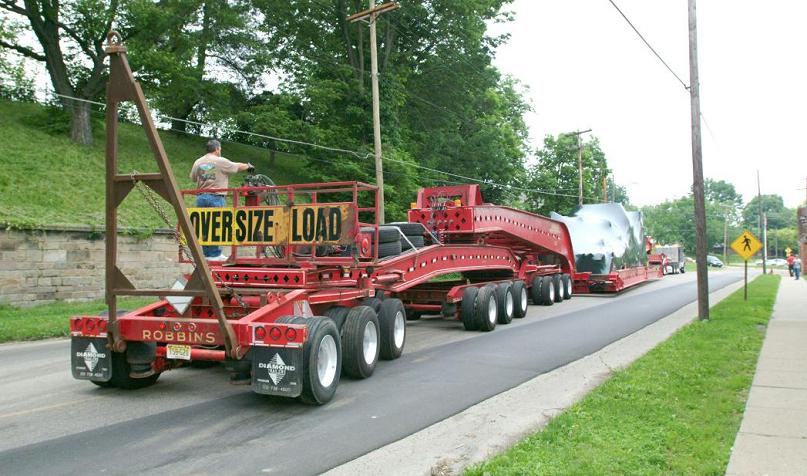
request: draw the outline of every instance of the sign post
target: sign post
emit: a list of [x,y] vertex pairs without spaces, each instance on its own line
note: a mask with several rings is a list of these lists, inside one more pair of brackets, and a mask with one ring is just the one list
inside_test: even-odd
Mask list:
[[744,259],[744,300],[747,300],[747,279],[748,259],[757,253],[762,247],[762,243],[751,233],[747,230],[746,230],[732,242],[731,247],[736,253]]

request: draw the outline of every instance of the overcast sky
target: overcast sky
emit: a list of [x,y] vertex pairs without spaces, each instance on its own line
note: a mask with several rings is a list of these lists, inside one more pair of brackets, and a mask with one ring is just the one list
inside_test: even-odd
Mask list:
[[[653,204],[687,194],[692,182],[689,94],[648,49],[607,0],[516,0],[511,8],[516,21],[494,27],[494,32],[509,32],[512,39],[498,50],[496,65],[528,86],[534,112],[527,117],[534,146],[541,146],[544,135],[591,128],[599,140],[618,183],[626,186],[633,204]],[[807,1],[769,0],[760,3],[743,0],[698,1],[698,37],[702,112],[709,127],[703,126],[704,176],[733,183],[746,201],[756,194],[756,169],[760,170],[763,193],[779,193],[790,208],[804,201],[807,175],[807,154],[801,144],[807,110],[807,27]],[[687,1],[614,0],[685,83],[689,84]]]

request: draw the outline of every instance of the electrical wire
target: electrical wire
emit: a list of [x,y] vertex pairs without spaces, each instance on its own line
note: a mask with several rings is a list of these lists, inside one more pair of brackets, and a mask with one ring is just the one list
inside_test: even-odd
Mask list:
[[630,20],[616,4],[613,0],[608,0],[610,4],[614,7],[633,30],[657,58],[678,81],[687,90],[690,88],[668,64],[633,24]]
[[[445,171],[415,163],[389,157],[383,157],[384,161],[402,164],[411,167],[492,187],[530,193],[536,193],[544,195],[570,197],[577,198],[577,195],[558,193],[525,188],[507,184],[498,183],[491,180],[481,179]],[[360,159],[368,159],[374,156],[370,153],[363,154],[359,152],[302,141],[287,139],[236,129],[229,129],[228,133],[239,133],[251,136],[299,145],[308,146],[324,150],[349,154]],[[165,119],[187,123],[210,129],[216,128],[213,125],[190,120],[161,115],[156,119]],[[53,94],[64,99],[105,106],[107,104],[96,101],[55,93]],[[592,201],[598,201],[594,197],[583,197]],[[236,141],[231,141],[238,144],[247,145]]]

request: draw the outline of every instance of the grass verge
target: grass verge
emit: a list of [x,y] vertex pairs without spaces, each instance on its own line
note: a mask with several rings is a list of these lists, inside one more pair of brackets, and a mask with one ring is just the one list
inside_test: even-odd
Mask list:
[[776,274],[757,277],[749,286],[749,300],[745,303],[741,289],[711,309],[711,321],[690,324],[626,369],[616,372],[612,378],[548,424],[544,430],[534,434],[502,454],[467,470],[466,474],[724,474],[732,445],[740,424],[764,335],[763,328],[770,317],[780,278]]
[[[99,121],[94,125],[94,145],[82,146],[71,142],[65,130],[49,131],[48,125],[64,126],[68,120],[55,111],[37,104],[0,101],[0,128],[3,132],[6,146],[0,157],[0,225],[15,227],[37,227],[55,225],[86,225],[103,227],[105,191],[105,126]],[[223,156],[238,162],[252,162],[260,172],[269,176],[278,184],[310,182],[305,157],[277,152],[275,164],[270,164],[268,150],[235,143],[223,142]],[[164,131],[159,131],[160,136],[180,188],[195,188],[188,177],[193,162],[202,155],[206,138]],[[119,129],[119,173],[154,172],[157,168],[143,129],[137,125],[121,123]],[[166,227],[138,191],[133,191],[122,204],[118,214],[122,226],[154,229]],[[241,185],[243,174],[231,179],[231,186]]]
[[[68,336],[68,320],[71,315],[95,315],[106,309],[106,305],[102,299],[88,302],[72,303],[61,302],[26,308],[19,308],[6,305],[0,306],[0,342],[34,340],[53,337]],[[119,300],[118,305],[120,309],[133,309],[154,302],[154,298],[124,298]]]

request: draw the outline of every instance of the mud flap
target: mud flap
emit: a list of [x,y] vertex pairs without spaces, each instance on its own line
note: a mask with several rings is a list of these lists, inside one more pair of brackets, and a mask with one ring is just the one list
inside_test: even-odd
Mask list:
[[303,349],[263,347],[256,347],[251,349],[252,361],[252,383],[253,391],[260,394],[275,395],[293,398],[299,396],[302,392],[304,366],[303,365]]
[[75,379],[91,380],[105,382],[110,380],[112,372],[112,353],[106,346],[108,341],[107,338],[71,337],[71,366],[72,374]]

